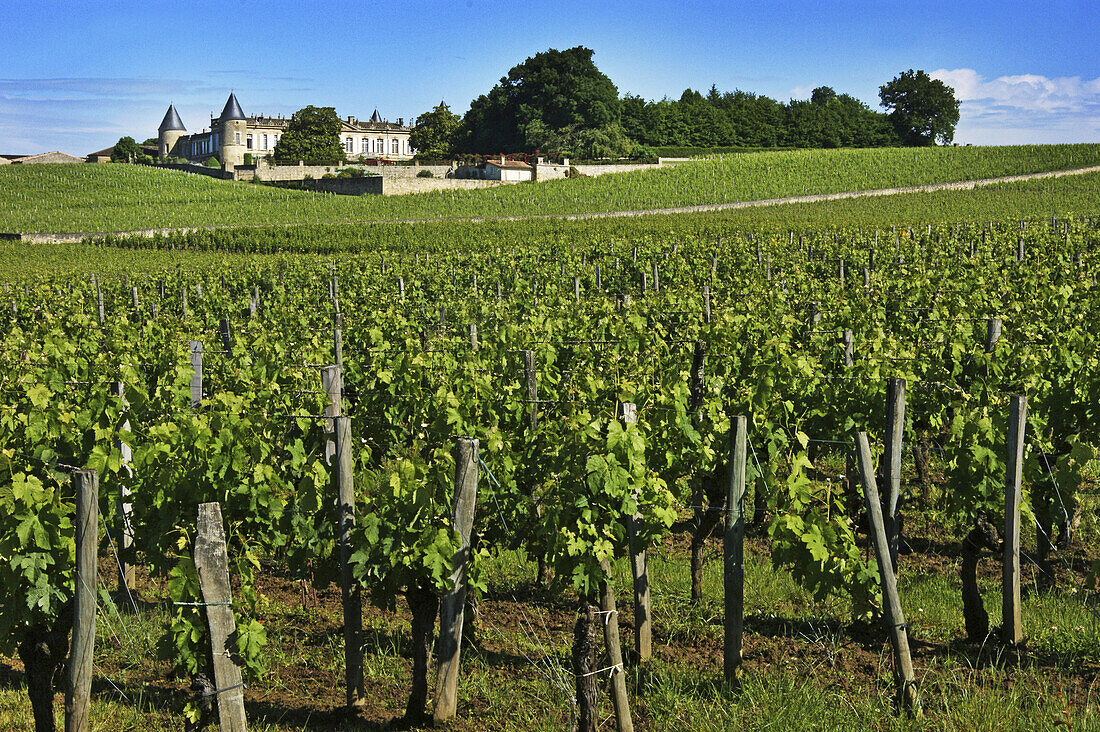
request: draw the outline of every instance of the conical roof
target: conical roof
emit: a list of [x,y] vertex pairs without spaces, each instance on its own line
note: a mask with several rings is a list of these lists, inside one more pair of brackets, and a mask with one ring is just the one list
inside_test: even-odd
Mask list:
[[187,131],[173,104],[170,105],[158,129],[159,132],[170,131]]
[[232,91],[223,109],[219,118],[221,121],[236,120],[242,120],[246,119],[245,115],[234,94]]
[[370,123],[380,123],[383,121],[379,114],[378,110],[375,109],[370,119]]

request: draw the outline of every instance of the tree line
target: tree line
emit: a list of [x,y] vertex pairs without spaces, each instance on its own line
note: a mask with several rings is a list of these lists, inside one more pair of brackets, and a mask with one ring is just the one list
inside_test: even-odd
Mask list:
[[689,88],[676,100],[648,101],[637,95],[620,95],[616,86],[592,61],[593,50],[580,46],[562,51],[549,49],[514,67],[490,91],[474,99],[464,117],[453,114],[444,102],[417,118],[410,142],[426,158],[442,158],[462,154],[539,153],[581,158],[652,157],[656,147],[826,148],[948,144],[952,141],[960,107],[951,88],[922,71],[907,70],[880,87],[880,102],[887,112],[876,111],[854,97],[823,85],[814,90],[809,100],[782,101],[740,90],[723,92],[713,85],[705,95]]

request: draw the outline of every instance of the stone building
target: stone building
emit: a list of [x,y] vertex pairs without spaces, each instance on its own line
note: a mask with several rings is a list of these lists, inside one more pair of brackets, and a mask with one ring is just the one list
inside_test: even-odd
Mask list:
[[[244,164],[246,154],[257,160],[272,155],[277,143],[291,120],[284,117],[246,116],[232,92],[220,115],[211,119],[209,129],[189,135],[174,105],[170,105],[158,129],[158,151],[161,158],[176,157],[195,162],[203,162],[214,156],[229,170]],[[415,152],[409,144],[410,129],[400,117],[395,124],[383,120],[376,109],[366,123],[350,116],[341,120],[341,144],[349,160],[372,161],[398,161],[411,159]]]

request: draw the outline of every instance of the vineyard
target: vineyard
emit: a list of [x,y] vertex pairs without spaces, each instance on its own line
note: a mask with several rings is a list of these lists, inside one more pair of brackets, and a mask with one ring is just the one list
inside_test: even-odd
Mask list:
[[[460,226],[378,229],[344,227],[200,233],[157,239],[158,252],[122,250],[120,239],[69,248],[52,264],[15,245],[0,301],[0,574],[0,716],[52,729],[56,679],[78,673],[65,659],[82,607],[97,619],[90,716],[95,727],[161,729],[219,721],[223,696],[242,701],[253,729],[416,728],[432,724],[459,729],[870,729],[1089,729],[1100,724],[1093,694],[1100,663],[1095,505],[1100,303],[1095,281],[1100,222],[1076,217],[790,231],[701,216],[654,229],[643,222],[499,230]],[[230,581],[214,601],[205,580],[212,503]],[[224,655],[243,677],[233,686],[215,684]],[[94,542],[83,539],[88,494],[99,520]],[[83,542],[100,568],[81,575],[76,559]],[[913,182],[945,174],[913,164]],[[1096,147],[1067,148],[1084,165]],[[714,162],[715,179],[744,163]]]
[[537,185],[511,185],[482,190],[443,191],[402,197],[340,196],[223,181],[171,170],[121,165],[42,165],[0,169],[0,232],[114,232],[140,229],[199,226],[264,226],[274,224],[313,224],[481,216],[553,215],[655,209],[930,184],[1084,168],[1100,164],[1100,144],[853,150],[799,150],[729,155],[661,169],[595,178],[541,182]]

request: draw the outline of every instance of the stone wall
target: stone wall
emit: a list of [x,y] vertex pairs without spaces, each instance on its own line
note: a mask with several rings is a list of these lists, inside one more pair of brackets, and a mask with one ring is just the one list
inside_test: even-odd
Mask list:
[[339,178],[317,179],[304,182],[304,186],[309,189],[342,195],[359,195],[370,194],[377,195],[383,193],[383,178],[379,176],[365,176],[357,178]]
[[422,170],[431,170],[433,177],[442,178],[452,169],[448,166],[413,166],[399,165],[383,166],[349,163],[344,165],[334,166],[272,166],[265,164],[247,166],[241,165],[236,167],[234,174],[235,179],[250,181],[255,177],[262,181],[290,181],[303,180],[307,178],[320,179],[327,174],[335,174],[337,170],[347,168],[358,169],[370,174],[380,174],[385,178],[414,178]]
[[533,166],[533,179],[537,181],[566,178],[571,166],[567,164],[561,165],[542,162],[538,162]]
[[470,179],[398,177],[392,178],[383,178],[382,195],[398,195],[422,193],[445,190],[463,190],[487,188],[502,185],[513,185],[516,181],[478,180]]
[[304,182],[303,186],[308,189],[343,195],[397,195],[414,194],[445,190],[464,190],[485,188],[503,184],[502,181],[436,178],[366,176],[361,178],[316,179]]
[[591,177],[614,173],[633,172],[643,170],[648,170],[663,167],[661,163],[653,164],[638,163],[634,164],[578,164],[573,166],[581,175]]

